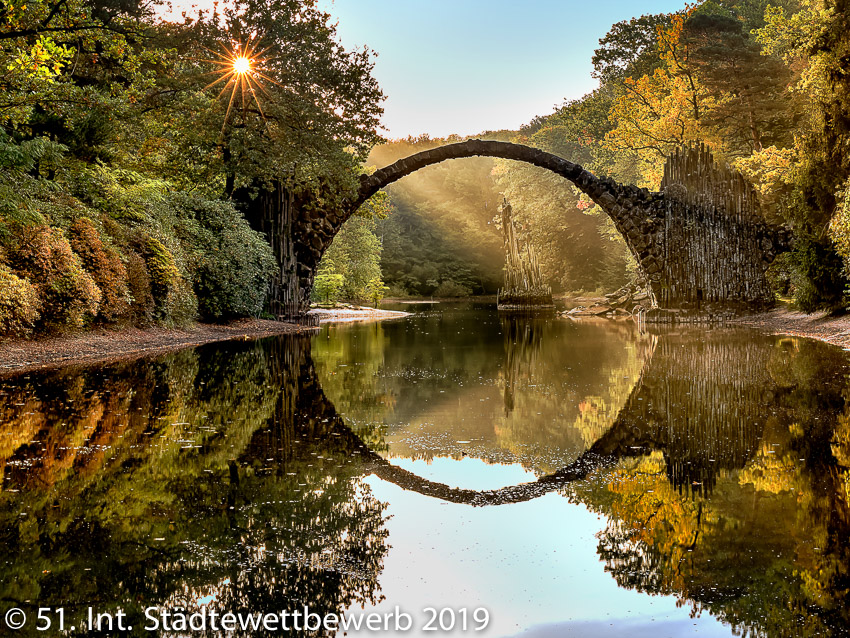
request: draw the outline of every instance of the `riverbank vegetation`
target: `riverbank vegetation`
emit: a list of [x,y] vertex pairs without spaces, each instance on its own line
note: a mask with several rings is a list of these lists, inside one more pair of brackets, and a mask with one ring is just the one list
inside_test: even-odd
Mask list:
[[[345,50],[339,45],[331,19],[311,2],[291,0],[241,0],[178,24],[163,21],[147,2],[106,3],[83,0],[28,0],[0,7],[0,335],[46,334],[105,324],[179,324],[195,318],[214,320],[261,314],[270,279],[277,271],[274,254],[251,211],[252,203],[280,183],[295,196],[304,191],[345,194],[354,186],[361,162],[374,144],[382,94],[371,74],[371,52]],[[239,56],[249,61],[242,72],[234,62]]]

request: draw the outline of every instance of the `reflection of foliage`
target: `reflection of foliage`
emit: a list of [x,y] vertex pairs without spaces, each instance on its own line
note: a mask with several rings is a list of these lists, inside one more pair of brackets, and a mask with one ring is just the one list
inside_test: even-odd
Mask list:
[[371,444],[362,428],[365,424],[383,424],[385,417],[392,413],[395,402],[395,394],[381,381],[380,374],[383,365],[386,339],[383,325],[379,322],[358,326],[330,326],[314,340],[312,350],[317,372],[324,391],[349,426],[364,436],[364,441]]
[[[701,501],[695,501],[675,489],[667,479],[665,462],[660,451],[650,456],[626,463],[606,477],[608,482],[607,488],[614,496],[609,513],[615,519],[600,540],[600,554],[608,563],[608,568],[622,585],[645,591],[671,593],[684,588],[684,583],[676,582],[677,570],[672,567],[681,564],[697,543],[702,525],[703,505]],[[650,546],[653,552],[644,554],[634,550],[641,546]]]
[[[612,518],[600,537],[599,552],[619,584],[645,592],[677,595],[681,603],[715,614],[738,630],[755,635],[842,635],[850,620],[845,600],[850,590],[850,511],[847,506],[846,413],[847,381],[844,374],[846,355],[824,344],[796,339],[778,338],[758,344],[764,354],[758,355],[751,338],[737,346],[730,332],[725,353],[718,350],[722,342],[715,338],[699,346],[708,360],[727,363],[689,385],[677,385],[675,370],[663,361],[677,350],[663,343],[671,338],[663,336],[653,359],[652,373],[644,374],[644,389],[651,378],[658,358],[665,381],[654,393],[665,393],[661,400],[645,393],[642,398],[657,406],[645,412],[667,438],[652,437],[656,444],[668,440],[667,447],[643,458],[621,461],[618,466],[571,488],[571,496]],[[670,474],[673,455],[684,454],[683,459],[694,459],[683,445],[699,450],[707,448],[701,423],[710,422],[712,412],[734,425],[736,416],[749,423],[758,423],[762,415],[761,439],[750,458],[733,455],[739,465],[726,465],[709,491],[675,489]],[[732,427],[722,433],[732,444],[750,448],[746,431]],[[727,410],[726,392],[739,386],[733,413]],[[741,384],[748,376],[760,393],[747,392]],[[728,363],[735,352],[739,360],[733,372]]]
[[[421,313],[398,323],[332,326],[317,338],[312,349],[324,390],[349,425],[356,429],[366,424],[389,427],[393,452],[421,459],[469,454],[493,462],[513,460],[542,475],[570,463],[608,428],[630,392],[648,354],[646,347],[650,340],[639,337],[633,323],[608,322],[597,325],[575,324],[552,318],[513,317],[500,319],[490,311],[457,310],[449,305],[440,313]],[[410,445],[427,432],[428,446]],[[477,442],[460,450],[457,440]],[[592,415],[587,407],[593,402],[599,409]]]
[[375,602],[384,552],[383,505],[370,495],[346,449],[328,435],[327,403],[310,364],[308,342],[296,337],[249,344],[220,345],[108,368],[62,371],[4,382],[0,412],[0,466],[6,476],[0,496],[0,533],[4,573],[0,581],[0,598],[21,605],[65,605],[71,614],[97,603],[100,612],[122,608],[130,614],[130,623],[143,635],[140,610],[150,605],[195,609],[201,596],[213,596],[212,608],[236,612],[306,605],[319,613],[341,613],[353,603]]
[[[505,362],[499,377],[499,385],[503,388],[504,414],[496,420],[495,428],[499,443],[522,459],[542,450],[528,449],[536,447],[565,448],[580,451],[590,447],[612,424],[638,381],[642,367],[651,355],[648,345],[649,340],[637,334],[633,324],[608,322],[582,330],[579,325],[563,348],[553,348],[553,340],[558,337],[558,322],[547,321],[544,317],[520,316],[502,317],[505,351]],[[564,459],[557,458],[533,469],[548,472],[556,470]],[[587,379],[588,370],[594,370],[600,378]]]

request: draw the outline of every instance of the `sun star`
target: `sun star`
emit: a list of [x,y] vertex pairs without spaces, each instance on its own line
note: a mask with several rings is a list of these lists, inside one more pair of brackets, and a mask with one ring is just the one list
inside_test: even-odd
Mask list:
[[205,90],[224,82],[224,85],[216,99],[221,98],[229,91],[228,103],[222,130],[223,135],[234,103],[240,103],[244,113],[253,101],[260,116],[265,119],[262,107],[258,98],[258,90],[269,95],[263,86],[264,81],[280,86],[278,82],[262,72],[264,63],[269,61],[262,56],[268,49],[257,51],[257,47],[249,43],[244,46],[235,42],[230,49],[221,44],[222,52],[206,49],[218,59],[204,60],[218,66],[219,77],[204,88]]
[[251,61],[248,57],[240,56],[234,59],[233,64],[233,69],[236,73],[241,74],[248,73],[251,69]]

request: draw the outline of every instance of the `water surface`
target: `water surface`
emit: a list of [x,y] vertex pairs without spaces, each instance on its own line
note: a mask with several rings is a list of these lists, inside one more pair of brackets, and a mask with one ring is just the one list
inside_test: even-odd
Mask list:
[[[87,609],[128,615],[129,635],[205,635],[201,632],[144,631],[146,608],[256,613],[308,608],[318,614],[410,613],[415,627],[401,635],[441,635],[451,632],[422,632],[430,608],[452,610],[456,635],[529,636],[845,635],[848,631],[850,413],[847,353],[826,344],[735,329],[638,330],[632,322],[574,322],[549,316],[501,316],[490,307],[439,305],[401,321],[325,326],[318,334],[209,345],[151,359],[17,376],[0,381],[0,536],[0,613],[17,606],[34,619],[40,607],[64,607],[67,633],[80,634]],[[486,608],[488,627],[476,633],[472,613]],[[14,635],[44,635],[29,624]],[[461,610],[467,609],[468,631],[459,630]],[[260,629],[232,635],[280,635]],[[385,629],[349,635],[393,635]],[[290,635],[334,635],[331,630]]]

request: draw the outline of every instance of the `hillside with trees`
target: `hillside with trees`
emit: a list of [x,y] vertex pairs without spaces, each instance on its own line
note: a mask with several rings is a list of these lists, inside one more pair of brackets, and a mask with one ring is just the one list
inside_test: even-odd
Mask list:
[[[743,173],[755,186],[761,199],[761,213],[770,223],[790,225],[797,237],[793,252],[782,255],[772,268],[771,276],[777,295],[793,297],[802,310],[842,309],[846,304],[850,247],[850,208],[848,201],[850,107],[846,63],[850,44],[847,3],[812,0],[708,0],[672,14],[645,15],[614,24],[600,42],[592,61],[599,88],[579,99],[566,102],[552,114],[538,116],[518,131],[473,137],[508,140],[537,147],[579,163],[596,174],[658,190],[664,163],[677,147],[706,142],[718,158]],[[429,295],[449,276],[459,280],[460,292],[492,292],[499,278],[502,258],[491,206],[507,197],[520,223],[522,239],[533,244],[548,282],[558,291],[610,291],[636,275],[634,263],[608,218],[570,184],[538,168],[503,160],[476,159],[455,161],[423,170],[387,189],[396,213],[382,222],[384,276],[396,292]],[[374,149],[368,161],[380,166],[430,146],[462,140],[458,136],[442,140],[424,138],[395,141]]]

